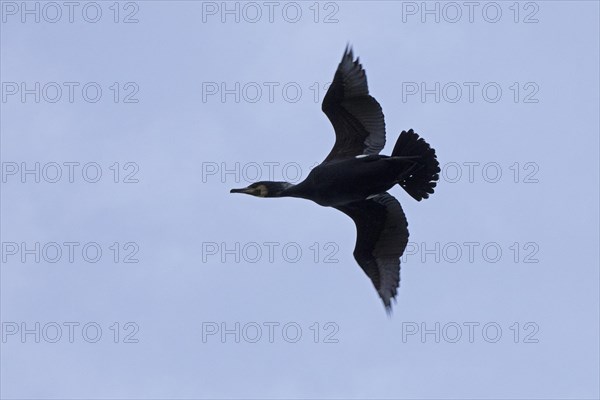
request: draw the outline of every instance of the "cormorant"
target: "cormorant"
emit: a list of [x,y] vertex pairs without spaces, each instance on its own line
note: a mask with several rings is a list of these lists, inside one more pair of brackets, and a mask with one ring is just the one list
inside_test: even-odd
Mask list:
[[434,149],[412,130],[402,131],[390,156],[378,155],[385,143],[385,123],[381,105],[369,94],[366,76],[358,58],[354,60],[352,49],[347,46],[332,83],[323,100],[322,109],[334,127],[336,140],[332,150],[321,164],[313,168],[305,180],[297,185],[286,182],[260,181],[242,189],[232,189],[230,193],[243,193],[261,197],[296,197],[311,200],[320,205],[336,208],[350,217],[356,225],[357,237],[354,252],[355,259],[373,283],[389,314],[391,311],[391,299],[395,299],[399,285],[400,259],[407,245],[409,235],[406,218],[398,200],[386,192],[398,183],[415,200],[420,201],[433,193],[440,170]]

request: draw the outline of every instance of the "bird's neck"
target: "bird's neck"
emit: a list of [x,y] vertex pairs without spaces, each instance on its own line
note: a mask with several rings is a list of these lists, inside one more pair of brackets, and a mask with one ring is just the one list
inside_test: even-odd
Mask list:
[[304,181],[298,184],[293,184],[288,182],[284,182],[284,187],[280,192],[278,197],[294,197],[298,198],[311,199],[311,197],[307,191],[308,189],[306,183]]
[[297,185],[287,182],[271,182],[271,186],[268,193],[267,197],[295,197],[294,194],[295,190],[294,189]]

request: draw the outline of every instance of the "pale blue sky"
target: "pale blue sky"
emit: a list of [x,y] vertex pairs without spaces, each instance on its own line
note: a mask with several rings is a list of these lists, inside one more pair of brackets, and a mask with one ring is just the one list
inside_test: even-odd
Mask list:
[[[2,2],[1,49],[2,266],[1,271],[1,397],[15,398],[599,398],[599,292],[598,245],[599,53],[598,2],[590,1],[480,2],[471,10],[462,4],[459,21],[454,7],[429,1],[428,8],[439,7],[440,21],[422,11],[422,2],[274,2],[271,23],[265,3],[238,3],[240,21],[222,11],[222,2],[120,2],[118,17],[113,2],[80,3],[71,10],[29,2],[34,14],[23,13],[20,2]],[[339,212],[299,199],[261,199],[229,194],[230,188],[245,186],[257,171],[266,179],[271,165],[277,181],[299,169],[303,176],[330,151],[335,136],[319,104],[347,43],[351,43],[367,72],[370,90],[382,105],[386,118],[388,141],[382,154],[389,154],[401,130],[412,128],[436,148],[444,173],[433,197],[418,204],[398,187],[391,191],[401,202],[409,222],[410,240],[393,317],[388,318],[371,284],[352,257],[355,237],[353,222]],[[225,323],[231,331],[239,322],[241,338],[208,334]],[[103,251],[98,263],[87,262],[81,253],[84,245],[90,260],[97,246]],[[422,327],[434,331],[438,322],[440,338],[421,336]],[[34,330],[39,322],[40,343],[32,332],[21,338],[22,328]],[[35,169],[39,162],[40,182],[21,168]],[[22,248],[33,249],[39,243],[40,262]],[[221,84],[234,91],[221,99]],[[97,328],[102,329],[102,337],[90,344]],[[69,262],[68,245],[74,248],[74,262]],[[69,322],[74,330],[73,344],[69,340]],[[63,335],[52,343],[58,325]],[[263,335],[252,343],[258,325]],[[92,104],[98,86],[103,94]],[[292,344],[298,326],[303,334]],[[497,326],[503,334],[493,342]],[[63,175],[55,180],[57,163]],[[463,95],[455,102],[457,86]]]

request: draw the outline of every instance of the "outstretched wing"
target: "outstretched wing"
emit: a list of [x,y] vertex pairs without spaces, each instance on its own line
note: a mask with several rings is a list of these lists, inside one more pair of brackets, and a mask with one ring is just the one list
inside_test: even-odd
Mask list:
[[370,199],[335,207],[351,217],[356,224],[357,238],[354,253],[355,259],[373,283],[388,312],[391,312],[391,299],[395,298],[400,279],[400,258],[407,246],[409,234],[407,220],[399,202],[387,192]]
[[334,146],[324,161],[352,157],[363,154],[378,154],[385,144],[385,124],[382,109],[378,102],[369,95],[366,76],[358,58],[353,62],[353,51],[347,47],[335,74],[334,79],[325,96],[322,105],[322,109],[334,127],[336,138]]

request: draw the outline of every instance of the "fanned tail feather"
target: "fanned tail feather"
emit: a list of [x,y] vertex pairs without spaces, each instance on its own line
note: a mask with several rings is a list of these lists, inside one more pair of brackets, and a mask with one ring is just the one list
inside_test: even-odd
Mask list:
[[415,164],[409,171],[405,171],[398,183],[412,197],[418,201],[428,198],[430,194],[434,193],[434,189],[439,178],[440,167],[434,149],[422,138],[411,129],[408,131],[402,131],[397,141],[392,153],[392,157],[396,157],[419,156]]

